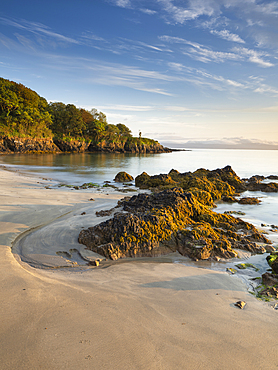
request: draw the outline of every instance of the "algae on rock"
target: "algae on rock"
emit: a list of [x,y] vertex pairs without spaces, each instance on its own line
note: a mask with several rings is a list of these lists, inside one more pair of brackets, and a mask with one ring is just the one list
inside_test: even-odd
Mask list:
[[227,258],[236,257],[237,253],[234,248],[242,249],[257,253],[262,253],[266,250],[255,242],[270,242],[252,225],[232,216],[213,212],[210,208],[201,203],[192,193],[176,187],[151,194],[138,194],[127,200],[123,200],[120,204],[123,208],[122,212],[115,213],[114,217],[86,230],[82,230],[79,235],[79,242],[86,245],[90,249],[108,258],[115,260],[119,258],[149,256],[157,256],[177,251],[194,259],[206,259],[212,257],[222,257]]

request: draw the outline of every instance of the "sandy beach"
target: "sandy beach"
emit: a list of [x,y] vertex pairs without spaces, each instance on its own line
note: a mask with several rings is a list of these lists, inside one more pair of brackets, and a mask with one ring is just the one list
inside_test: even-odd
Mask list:
[[[247,292],[247,288],[239,278],[225,273],[171,262],[171,258],[107,264],[103,267],[87,266],[85,262],[99,257],[78,244],[77,239],[80,230],[106,219],[96,217],[95,211],[114,207],[126,194],[114,191],[81,190],[77,191],[66,188],[52,188],[53,182],[8,171],[1,167],[0,172],[0,293],[1,297],[0,312],[0,369],[7,369],[154,369],[278,369],[278,330],[277,319],[278,311],[273,308],[273,302],[262,302]],[[233,304],[241,299],[248,304],[242,311]],[[14,254],[10,249],[14,242]]]

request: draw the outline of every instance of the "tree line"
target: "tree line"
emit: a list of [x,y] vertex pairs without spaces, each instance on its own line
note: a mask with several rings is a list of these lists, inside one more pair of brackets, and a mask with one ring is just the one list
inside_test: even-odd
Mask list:
[[[125,125],[121,123],[115,124],[109,124],[105,114],[94,109],[89,111],[82,108],[78,108],[72,104],[65,104],[61,102],[54,102],[48,103],[46,99],[40,96],[34,91],[18,83],[0,77],[0,137],[7,137],[55,138],[65,140],[83,140],[92,142],[97,144],[103,141],[114,142],[125,142],[132,139],[131,130]],[[145,139],[154,142],[155,140]]]

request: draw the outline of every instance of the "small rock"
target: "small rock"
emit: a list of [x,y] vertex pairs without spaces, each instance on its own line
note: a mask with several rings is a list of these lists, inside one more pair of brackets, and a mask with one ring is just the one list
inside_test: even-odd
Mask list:
[[117,182],[127,182],[132,181],[135,179],[132,176],[127,173],[123,171],[122,171],[118,173],[115,177],[114,181]]
[[94,199],[92,198],[90,198],[89,201],[94,201]]
[[99,266],[99,260],[95,260],[93,261],[89,261],[89,265],[92,266],[97,266],[95,267]]
[[246,303],[247,302],[241,301],[239,301],[235,303],[235,306],[240,307],[238,308],[243,309],[245,307]]
[[227,268],[226,271],[232,274],[235,274],[236,272],[236,270],[232,268]]
[[86,213],[87,212],[82,212],[81,215],[85,215]]

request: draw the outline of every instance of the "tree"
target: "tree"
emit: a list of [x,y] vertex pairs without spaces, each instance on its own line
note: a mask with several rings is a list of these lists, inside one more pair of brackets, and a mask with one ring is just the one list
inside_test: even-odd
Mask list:
[[105,131],[105,139],[112,142],[119,141],[119,129],[116,125],[112,124],[107,124]]
[[121,123],[118,123],[116,126],[118,127],[120,136],[125,137],[130,137],[131,135],[131,130],[125,125]]
[[49,103],[49,108],[53,123],[52,122],[51,128],[54,134],[55,134],[59,137],[64,137],[64,136],[68,137],[75,138],[83,136],[83,131],[85,130],[86,126],[82,118],[82,115],[80,111],[75,105],[71,104],[66,105],[61,102]]

